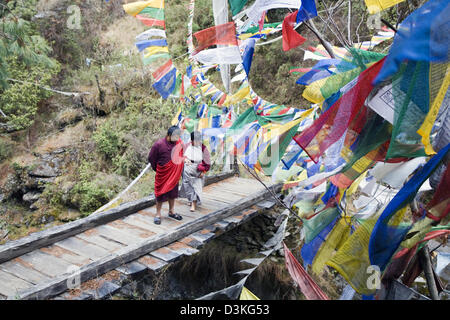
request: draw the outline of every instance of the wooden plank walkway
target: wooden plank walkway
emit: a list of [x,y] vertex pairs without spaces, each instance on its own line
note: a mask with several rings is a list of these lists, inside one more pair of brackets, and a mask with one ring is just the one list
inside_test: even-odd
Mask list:
[[[126,275],[148,269],[155,271],[185,255],[191,255],[197,253],[202,244],[214,237],[214,232],[220,229],[225,231],[229,225],[243,219],[255,210],[247,210],[255,204],[271,198],[269,192],[255,180],[236,177],[229,177],[221,181],[216,181],[204,187],[204,201],[196,212],[190,212],[187,201],[183,199],[176,199],[176,212],[183,216],[183,220],[178,221],[167,216],[168,204],[163,204],[161,225],[155,225],[152,220],[157,210],[150,199],[144,199],[133,206],[126,204],[105,212],[107,219],[97,215],[96,219],[88,217],[76,222],[76,226],[69,226],[61,231],[61,226],[18,240],[0,247],[0,299],[46,299],[67,291],[73,278],[78,278],[81,283],[95,278],[112,270],[116,270]],[[271,187],[276,192],[280,192],[281,184]]]

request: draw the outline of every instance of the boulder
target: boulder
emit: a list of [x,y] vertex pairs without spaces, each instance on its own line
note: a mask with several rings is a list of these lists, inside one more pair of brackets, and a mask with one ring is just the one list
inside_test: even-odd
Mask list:
[[56,177],[60,174],[59,169],[58,167],[54,165],[52,166],[53,163],[49,163],[43,161],[35,165],[33,170],[29,171],[29,175],[33,177],[42,177],[47,178]]
[[61,174],[60,169],[62,165],[63,160],[60,155],[64,153],[66,149],[60,148],[50,153],[48,153],[41,155],[39,160],[32,165],[32,169],[28,171],[29,176],[35,177],[46,178],[53,178],[58,176]]
[[31,204],[37,201],[41,195],[41,193],[40,192],[32,191],[23,195],[22,200],[27,203]]
[[46,185],[47,184],[52,183],[55,181],[55,177],[44,178],[38,177],[30,177],[28,187],[34,188],[42,191],[43,190],[45,189]]
[[18,176],[12,173],[7,175],[6,181],[2,187],[2,191],[5,199],[9,199],[13,194],[18,192],[20,191],[22,187],[21,182]]

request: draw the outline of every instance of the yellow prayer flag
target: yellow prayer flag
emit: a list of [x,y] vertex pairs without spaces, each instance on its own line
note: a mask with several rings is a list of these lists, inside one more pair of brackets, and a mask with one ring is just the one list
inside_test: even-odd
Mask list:
[[375,293],[376,288],[371,281],[373,277],[372,275],[374,272],[371,265],[368,252],[369,240],[377,219],[372,217],[371,219],[365,220],[348,239],[344,242],[342,246],[337,252],[326,264],[337,270],[353,288],[356,291],[361,294],[370,295]]
[[261,300],[249,290],[245,287],[243,287],[243,288],[240,295],[240,300]]
[[177,125],[179,120],[178,121],[179,116],[182,111],[180,107],[178,110],[178,111],[172,121],[171,124],[173,126]]
[[265,127],[269,129],[265,135],[263,137],[263,141],[264,143],[271,140],[272,139],[280,136],[301,122],[304,118],[303,116],[293,121],[290,121],[285,124],[283,124],[271,123],[266,126]]
[[135,16],[137,15],[143,10],[147,7],[157,8],[162,9],[164,9],[164,0],[152,0],[148,1],[139,1],[123,5],[123,7],[126,13],[130,15]]
[[250,89],[247,85],[246,87],[242,88],[228,99],[228,95],[224,103],[224,105],[239,103],[245,99],[251,99],[250,94]]
[[358,177],[347,190],[346,195],[349,196],[353,194],[357,189],[357,188],[361,182],[366,176],[368,172],[367,169],[363,174]]
[[425,218],[416,222],[408,232],[408,233],[405,237],[406,240],[402,241],[400,245],[400,248],[411,248],[425,237],[426,234],[431,231],[432,226],[435,221],[427,217],[425,217]]
[[365,2],[368,8],[369,13],[371,14],[375,14],[386,9],[399,3],[405,1],[403,0],[365,0]]
[[200,119],[199,119],[197,131],[198,129],[199,131],[203,129],[208,128],[209,120],[208,118],[202,118]]
[[151,47],[147,47],[144,52],[144,58],[147,58],[157,53],[164,52],[169,52],[168,47],[157,46],[153,46]]
[[347,217],[342,217],[337,223],[334,227],[325,241],[321,246],[316,255],[313,261],[312,267],[313,273],[319,274],[324,269],[326,262],[332,258],[335,253],[335,251],[339,249],[348,238],[350,236],[351,222],[351,218]]
[[422,136],[422,142],[424,145],[426,154],[429,155],[436,154],[430,142],[430,134],[435,121],[445,96],[450,85],[450,64],[447,64],[446,75],[437,95],[433,102],[425,119],[421,126],[417,131],[418,134]]
[[311,83],[311,84],[307,85],[303,92],[302,96],[309,101],[317,104],[321,103],[325,100],[320,89],[325,84],[328,79],[329,78],[324,78],[319,80],[318,80]]

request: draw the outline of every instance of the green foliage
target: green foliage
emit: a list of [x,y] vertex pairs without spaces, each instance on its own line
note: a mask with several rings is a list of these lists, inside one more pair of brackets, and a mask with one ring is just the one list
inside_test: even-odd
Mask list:
[[13,130],[25,129],[32,125],[40,101],[50,97],[49,91],[45,91],[33,84],[48,85],[50,81],[59,71],[60,66],[57,61],[49,57],[51,50],[44,38],[39,35],[34,26],[30,21],[35,13],[36,0],[26,1],[9,1],[0,13],[0,30],[3,30],[0,34],[0,108],[6,116],[0,118],[3,123]]
[[212,1],[204,0],[200,1],[196,1],[195,6],[195,13],[193,27],[193,31],[194,33],[201,30],[214,26],[214,22],[212,6]]
[[53,69],[57,68],[57,62],[49,57],[51,50],[44,38],[38,35],[31,22],[26,20],[31,18],[36,12],[35,8],[36,0],[27,1],[27,2],[13,0],[8,2],[7,6],[9,9],[4,8],[0,13],[0,30],[3,30],[0,33],[0,88],[7,88],[7,80],[10,76],[11,71],[8,67],[8,58],[13,56],[18,57],[25,66],[43,65],[49,69]]
[[99,151],[111,165],[112,170],[116,173],[131,178],[137,175],[147,161],[146,159],[150,146],[157,138],[161,137],[170,125],[171,120],[176,111],[178,106],[168,101],[158,101],[153,98],[134,98],[128,103],[128,107],[118,115],[110,118],[97,128],[93,135],[93,138]]
[[103,125],[94,133],[93,138],[96,143],[99,150],[103,154],[110,159],[113,159],[119,151],[120,146],[120,142],[118,133],[115,128],[113,128],[111,122],[107,122]]
[[59,71],[59,67],[49,69],[39,64],[28,67],[17,58],[13,57],[7,59],[8,63],[7,71],[12,78],[22,82],[14,82],[6,89],[2,93],[0,97],[0,107],[6,116],[6,124],[17,130],[25,129],[32,125],[40,101],[50,97],[52,92],[40,88],[33,83],[39,84],[40,86],[47,85],[55,74]]
[[309,107],[310,103],[304,100],[301,95],[303,87],[295,84],[296,77],[289,74],[290,67],[301,65],[303,53],[299,50],[294,49],[286,52],[282,51],[281,42],[275,42],[272,44],[256,47],[249,78],[252,88],[264,99],[279,104],[283,104],[299,108]]
[[98,172],[95,162],[84,161],[80,166],[79,173],[79,180],[70,191],[69,196],[71,203],[76,206],[85,214],[91,213],[105,204],[126,186],[124,179],[121,179],[115,175]]

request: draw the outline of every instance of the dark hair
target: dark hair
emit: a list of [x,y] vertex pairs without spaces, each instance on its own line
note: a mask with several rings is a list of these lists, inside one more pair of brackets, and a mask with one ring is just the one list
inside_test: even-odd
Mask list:
[[193,131],[191,134],[191,141],[193,142],[195,140],[201,140],[202,136],[200,132],[198,131]]
[[176,131],[181,129],[177,126],[172,126],[168,129],[167,134],[167,136],[172,136],[172,134]]

